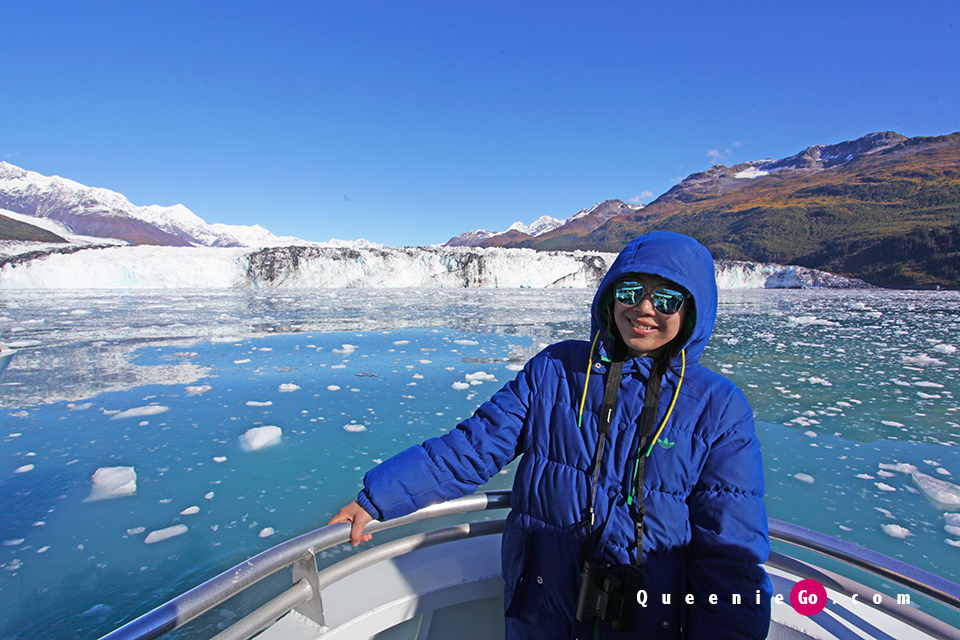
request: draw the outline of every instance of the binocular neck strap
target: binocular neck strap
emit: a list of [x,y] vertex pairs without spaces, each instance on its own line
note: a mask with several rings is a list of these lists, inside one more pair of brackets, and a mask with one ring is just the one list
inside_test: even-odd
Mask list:
[[658,360],[652,366],[645,392],[644,405],[641,412],[639,428],[637,435],[638,443],[633,482],[627,502],[629,506],[636,502],[636,510],[634,515],[636,547],[635,565],[639,568],[642,564],[643,540],[645,509],[643,503],[644,471],[646,457],[643,453],[647,448],[656,426],[656,417],[662,379]]

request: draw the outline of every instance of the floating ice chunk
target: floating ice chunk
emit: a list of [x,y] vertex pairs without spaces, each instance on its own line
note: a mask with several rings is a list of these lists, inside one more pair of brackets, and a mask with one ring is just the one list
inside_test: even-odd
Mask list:
[[215,495],[213,491],[206,493],[204,496],[205,499],[209,500],[213,499],[214,495]]
[[889,471],[881,470],[877,473],[878,476],[886,478],[894,477],[897,475],[894,473]]
[[299,390],[301,387],[293,383],[284,383],[279,385],[278,390],[281,392],[293,392]]
[[17,474],[24,473],[31,471],[35,469],[35,465],[31,464],[27,464],[19,467],[13,472]]
[[884,533],[891,537],[899,539],[904,539],[913,534],[908,529],[896,524],[883,524],[881,527]]
[[815,481],[814,477],[806,473],[798,472],[800,473],[792,474],[794,478],[804,483],[809,484],[813,484]]
[[18,546],[22,544],[25,540],[24,538],[20,538],[16,539],[7,539],[2,541],[2,546]]
[[112,608],[109,606],[101,603],[97,603],[88,609],[81,614],[84,617],[95,617],[102,618],[108,615],[112,612]]
[[152,544],[178,536],[184,534],[188,531],[188,527],[182,524],[178,524],[162,529],[153,531],[148,534],[144,540],[145,544]]
[[960,548],[960,540],[956,540],[946,539],[945,542],[949,545]]
[[86,410],[92,407],[92,403],[86,402],[88,403],[82,403],[78,404],[70,403],[67,406],[68,410],[71,411]]
[[933,347],[933,350],[939,353],[948,354],[953,354],[957,351],[957,347],[953,345],[945,344],[941,343]]
[[916,466],[911,464],[898,462],[894,464],[884,463],[879,463],[879,467],[884,470],[901,472],[911,474],[917,472],[918,470]]
[[951,472],[948,470],[942,467],[938,467],[935,471],[939,474],[947,476],[952,476]]
[[353,433],[358,433],[368,431],[365,425],[352,422],[347,424],[342,427],[345,431]]
[[222,463],[226,461],[228,457],[222,456],[214,456],[213,461],[217,463]]
[[929,394],[922,392],[917,391],[917,396],[921,398],[922,399],[940,399],[942,396],[938,394]]
[[198,506],[192,506],[187,508],[180,512],[180,515],[193,515],[198,514],[200,510]]
[[895,421],[883,420],[880,423],[886,426],[895,427],[903,427],[906,426],[902,423],[900,423]]
[[273,405],[273,401],[255,401],[251,400],[245,402],[245,406],[256,407],[268,407]]
[[275,532],[274,528],[270,527],[264,527],[259,533],[259,538],[264,538],[272,536]]
[[937,508],[945,511],[954,512],[960,510],[960,486],[933,477],[919,472],[913,472],[912,477],[913,481],[920,489],[928,500]]
[[211,385],[199,385],[197,386],[189,386],[185,387],[185,392],[189,395],[201,395],[213,389]]
[[856,476],[856,477],[860,479],[869,480],[875,480],[874,476],[868,475],[870,474],[861,473]]
[[813,316],[788,316],[788,324],[795,325],[811,325],[834,326],[838,326],[838,323]]
[[881,513],[887,517],[895,520],[895,516],[888,510],[884,508],[880,507],[874,507],[875,510]]
[[90,495],[84,500],[87,502],[108,499],[136,494],[136,473],[133,467],[103,467],[96,470],[92,477],[92,487]]
[[896,488],[882,482],[876,482],[875,485],[879,490],[887,492],[892,492],[896,491]]
[[922,366],[943,365],[946,363],[941,360],[929,356],[925,354],[921,354],[917,356],[902,356],[902,360],[904,364],[908,364]]
[[341,387],[340,386],[331,384],[327,386],[327,390],[332,391],[337,391],[341,389]]
[[956,526],[960,526],[960,513],[948,513],[943,514],[945,520],[948,524]]
[[245,359],[234,360],[234,364],[243,364],[250,363],[252,359],[247,358]]
[[139,527],[131,528],[126,530],[127,535],[137,535],[141,534],[145,531],[145,527],[141,526]]
[[946,532],[947,532],[956,537],[960,537],[960,526],[946,525],[944,528]]
[[914,383],[914,386],[929,388],[942,388],[945,386],[939,383],[928,381],[918,381]]
[[358,347],[357,345],[343,344],[340,349],[332,349],[332,352],[346,356],[352,354]]
[[410,340],[397,340],[392,343],[396,346],[404,346],[410,344]]
[[240,438],[240,442],[241,448],[245,451],[253,451],[276,445],[281,442],[282,434],[281,428],[271,425],[256,427],[247,430]]
[[479,345],[479,342],[475,340],[463,339],[460,339],[452,341],[456,344],[466,346],[475,346]]
[[492,374],[487,373],[483,371],[478,371],[471,374],[468,374],[464,377],[467,381],[472,383],[475,381],[480,382],[491,381],[495,381],[496,377]]
[[818,436],[817,432],[807,430],[809,431],[804,432],[804,436],[811,438],[817,438]]
[[36,553],[40,554],[44,553],[50,549],[50,545],[46,545],[36,550]]
[[163,413],[169,410],[169,407],[158,405],[149,405],[125,410],[111,416],[111,420],[123,419],[137,417],[142,417],[155,415]]
[[469,383],[463,382],[458,382],[460,381],[452,383],[452,388],[456,390],[462,390],[469,389],[471,385]]
[[833,386],[831,382],[825,378],[815,377],[811,377],[806,380],[811,384],[818,384],[824,386]]

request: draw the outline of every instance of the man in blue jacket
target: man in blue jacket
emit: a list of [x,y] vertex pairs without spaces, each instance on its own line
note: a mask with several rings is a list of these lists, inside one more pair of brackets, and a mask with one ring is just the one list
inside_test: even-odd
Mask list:
[[731,382],[698,363],[716,320],[717,294],[713,259],[708,250],[691,238],[675,233],[655,232],[635,239],[621,252],[600,285],[591,308],[591,341],[558,342],[533,357],[519,374],[451,432],[405,450],[367,473],[357,501],[343,508],[330,522],[351,522],[353,545],[370,538],[362,529],[373,517],[384,521],[471,492],[520,455],[502,545],[507,638],[765,638],[769,627],[771,585],[762,567],[769,549],[760,445],[755,435],[752,411],[742,392]]

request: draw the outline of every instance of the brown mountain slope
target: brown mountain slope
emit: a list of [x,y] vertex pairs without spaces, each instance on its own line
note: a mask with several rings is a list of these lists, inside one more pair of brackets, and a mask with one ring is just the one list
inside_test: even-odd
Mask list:
[[[907,139],[895,134],[874,134],[877,144],[869,152],[838,163],[813,162],[776,168],[761,176],[765,166],[770,167],[784,161],[740,165],[731,169],[721,165],[683,181],[697,181],[696,188],[687,188],[682,198],[673,190],[638,212],[614,218],[589,234],[564,237],[564,242],[541,246],[534,242],[525,245],[545,249],[594,249],[617,251],[635,236],[656,229],[682,232],[697,238],[710,248],[716,258],[796,264],[860,278],[879,286],[960,288],[960,132],[945,136]],[[758,178],[734,178],[748,169]]]

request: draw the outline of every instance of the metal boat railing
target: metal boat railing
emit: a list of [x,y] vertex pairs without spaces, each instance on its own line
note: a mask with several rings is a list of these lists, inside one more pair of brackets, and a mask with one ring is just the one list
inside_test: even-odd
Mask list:
[[[422,548],[466,538],[501,533],[503,528],[503,519],[462,524],[384,543],[318,572],[315,557],[322,551],[349,541],[350,524],[329,525],[279,544],[218,575],[104,636],[100,640],[147,640],[160,637],[181,627],[264,579],[288,567],[292,568],[293,586],[218,634],[213,640],[246,640],[267,627],[284,614],[295,610],[324,627],[324,613],[320,595],[325,587],[364,567]],[[809,529],[770,518],[770,538],[828,557],[907,587],[960,611],[960,585],[890,557]],[[372,521],[364,531],[373,533],[441,517],[510,508],[510,491],[493,491],[473,495],[429,507],[404,517],[385,522]],[[772,551],[768,564],[829,583],[836,589],[849,594],[862,592],[865,588],[860,583]],[[960,638],[960,632],[910,607],[881,605],[877,606],[897,618],[943,638]]]
[[[104,636],[100,640],[148,640],[160,637],[184,625],[264,579],[287,567],[293,570],[293,586],[217,635],[216,640],[249,638],[284,614],[294,609],[323,626],[322,604],[319,595],[324,583],[334,582],[339,569],[332,567],[322,576],[317,569],[315,557],[319,552],[349,541],[350,525],[345,523],[326,526],[281,543],[218,575]],[[407,516],[384,522],[374,521],[367,525],[365,532],[374,533],[438,517],[509,508],[510,491],[495,491],[476,494],[425,508]],[[384,547],[395,555],[414,549],[472,536],[495,533],[502,529],[502,521],[461,525],[382,545],[367,552],[377,551],[376,560],[389,557],[376,550]],[[374,562],[372,554],[364,557]]]

